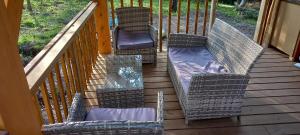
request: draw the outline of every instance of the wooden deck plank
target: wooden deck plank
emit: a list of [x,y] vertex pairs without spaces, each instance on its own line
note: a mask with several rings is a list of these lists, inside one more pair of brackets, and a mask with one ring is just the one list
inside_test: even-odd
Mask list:
[[[247,88],[244,101],[242,107],[241,121],[239,123],[236,118],[230,118],[192,121],[190,125],[185,125],[184,120],[183,113],[179,104],[174,88],[167,72],[167,55],[164,47],[163,53],[158,53],[158,62],[156,66],[152,64],[144,64],[143,69],[144,81],[145,107],[156,107],[157,98],[156,95],[158,91],[163,90],[165,97],[165,134],[170,135],[182,135],[180,134],[193,135],[195,134],[204,135],[234,134],[239,135],[250,135],[255,134],[259,135],[280,134],[300,134],[300,70],[293,67],[294,62],[291,62],[285,54],[282,54],[274,49],[268,48],[254,66],[250,73],[251,79]],[[95,107],[98,105],[95,92],[97,88],[102,85],[105,74],[104,57],[100,56],[97,63],[93,71],[92,77],[88,85],[88,89],[86,93],[86,100],[90,105]]]

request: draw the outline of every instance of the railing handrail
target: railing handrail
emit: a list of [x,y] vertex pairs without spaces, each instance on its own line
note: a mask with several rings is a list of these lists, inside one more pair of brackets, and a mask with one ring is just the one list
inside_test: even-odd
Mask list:
[[24,70],[26,75],[28,75],[32,70],[43,58],[56,43],[62,38],[65,34],[81,16],[91,5],[93,2],[91,1],[68,23],[56,36],[52,39],[51,40],[35,57],[25,66]]
[[80,29],[86,22],[91,15],[93,15],[94,10],[96,9],[97,3],[95,2],[90,2],[85,9],[82,10],[56,37],[52,40],[51,41],[41,53],[34,58],[34,61],[27,66],[25,67],[26,77],[28,82],[29,88],[33,94],[37,91],[38,87],[43,79],[45,79],[53,66],[54,63],[57,62],[66,49],[69,47],[71,42],[74,38]]

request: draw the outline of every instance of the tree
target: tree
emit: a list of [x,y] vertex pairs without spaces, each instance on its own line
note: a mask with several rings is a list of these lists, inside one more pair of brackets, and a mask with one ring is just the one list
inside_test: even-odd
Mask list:
[[241,8],[245,6],[247,2],[247,0],[238,0],[237,3],[238,8]]
[[32,13],[33,12],[32,5],[31,6],[31,1],[30,0],[26,0],[27,4],[27,10],[31,11],[29,12]]

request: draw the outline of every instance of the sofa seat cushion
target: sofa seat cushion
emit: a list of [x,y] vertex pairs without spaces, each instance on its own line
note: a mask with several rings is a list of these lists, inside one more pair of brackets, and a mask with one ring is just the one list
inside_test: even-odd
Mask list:
[[128,108],[124,109],[116,108],[92,108],[88,113],[86,117],[85,121],[99,121],[103,120],[110,121],[155,121],[156,113],[154,112],[156,112],[154,108]]
[[178,78],[180,81],[184,90],[185,94],[187,94],[191,79],[193,74],[206,73],[227,73],[227,71],[224,66],[217,62],[210,52],[208,51],[206,47],[202,46],[204,47],[198,47],[178,48],[169,48],[168,56],[173,65]]
[[119,30],[118,35],[117,41],[117,45],[118,49],[139,49],[150,48],[154,46],[154,42],[151,37],[149,32],[128,32],[124,30]]

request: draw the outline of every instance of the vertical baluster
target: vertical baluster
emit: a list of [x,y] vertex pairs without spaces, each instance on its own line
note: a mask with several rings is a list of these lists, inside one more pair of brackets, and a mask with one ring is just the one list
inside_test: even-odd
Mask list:
[[180,21],[181,17],[181,0],[178,0],[178,6],[177,13],[178,11],[177,16],[177,33],[181,32],[180,31],[180,23],[181,19]]
[[162,9],[163,10],[162,8],[163,4],[162,6],[163,2],[162,0],[159,0],[159,49],[161,53],[162,51],[162,26],[163,16],[162,11],[163,13]]
[[110,0],[111,4],[111,13],[112,19],[113,27],[115,27],[115,13],[114,9],[115,11],[114,6],[114,0]]
[[123,7],[124,7],[124,3],[123,0],[120,0],[120,6]]
[[77,38],[74,43],[72,45],[72,49],[68,52],[71,59],[70,63],[71,61],[70,65],[72,65],[72,67],[73,71],[72,69],[73,75],[75,77],[73,77],[75,81],[75,85],[73,85],[77,87],[75,89],[77,93],[79,91],[84,88],[81,87],[81,77],[79,71],[80,71],[78,65],[79,64],[78,61],[77,57],[75,55],[77,45],[76,44]]
[[94,59],[93,46],[92,39],[93,41],[92,36],[93,36],[90,28],[91,23],[91,19],[93,18],[89,18],[89,20],[86,27],[88,28],[86,28],[87,30],[87,36],[86,34],[89,43],[87,47],[88,49],[88,54],[90,61],[89,77],[91,77],[91,73]]
[[168,37],[171,32],[171,23],[172,19],[171,21],[172,17],[171,19],[172,13],[172,0],[169,0],[169,10],[168,23]]
[[65,98],[65,92],[64,88],[62,84],[61,76],[60,72],[59,63],[58,63],[56,64],[55,65],[55,69],[56,77],[58,85],[58,89],[60,94],[61,101],[63,106],[64,114],[65,118],[67,118],[68,114],[68,109]]
[[139,6],[139,7],[143,7],[143,0],[138,0]]
[[81,30],[81,36],[83,40],[82,44],[81,45],[82,52],[85,62],[85,73],[87,81],[89,79],[90,65],[90,61],[88,53],[88,47],[89,45],[86,30],[87,32],[86,28],[86,24]]
[[190,0],[187,0],[187,9],[186,22],[186,33],[190,32],[189,31],[189,25],[190,11]]
[[212,0],[211,2],[210,15],[209,22],[209,26],[208,31],[210,31],[214,23],[215,19],[215,15],[217,3],[218,0]]
[[133,7],[133,0],[130,0],[130,6]]
[[43,100],[47,114],[48,119],[50,124],[53,124],[55,122],[51,106],[48,94],[48,91],[46,87],[46,83],[44,82],[43,82],[40,88],[41,88],[41,91]]
[[[68,49],[65,55],[66,63],[67,67],[67,71],[70,81],[70,89],[72,94],[72,98],[73,97],[76,91],[75,89],[76,85],[75,87],[75,82],[74,77],[75,77],[72,69],[71,68],[71,63],[72,59],[71,59],[69,54],[69,50]],[[74,67],[73,68],[74,70]]]
[[66,57],[65,55],[67,54],[63,54],[62,58],[59,60],[61,60],[61,64],[64,77],[64,80],[66,84],[66,91],[68,99],[68,105],[70,106],[72,103],[72,99],[71,88],[69,80],[69,77],[67,71],[66,64],[65,59],[66,61]]
[[[94,65],[96,63],[99,51],[97,50],[99,50],[98,47],[97,40],[99,40],[95,37],[97,36],[94,36],[95,44],[94,42],[95,51],[94,49],[95,53],[95,60]],[[94,19],[93,23],[92,28],[94,34],[92,35],[96,35],[96,30],[95,32],[96,28],[95,23],[94,24],[95,20],[95,19],[93,16],[93,21]]]
[[150,23],[152,26],[153,22],[153,0],[150,0]]
[[77,58],[78,62],[78,67],[79,71],[78,71],[81,77],[80,80],[81,80],[80,85],[82,86],[81,93],[85,92],[83,91],[86,90],[86,79],[84,70],[85,66],[84,58],[82,54],[81,48],[81,44],[80,41],[81,43],[80,35],[77,41],[76,39],[76,45],[75,52],[74,56]]
[[[80,41],[81,41],[79,45],[80,46],[80,50],[83,63],[84,68],[83,69],[84,73],[83,71],[85,77],[84,82],[85,83],[87,82],[88,78],[89,62],[87,57],[88,55],[86,53],[86,47],[87,45],[85,33],[85,27],[83,27],[80,32]],[[85,85],[87,84],[85,84],[83,84]]]
[[55,86],[54,79],[53,80],[53,75],[52,71],[51,71],[48,77],[48,80],[50,88],[52,99],[56,115],[56,117],[58,122],[62,122],[62,116],[61,114],[60,107],[56,93],[57,93]]
[[200,0],[197,0],[196,9],[195,19],[195,23],[194,34],[197,34],[198,28],[198,24],[199,10],[200,4]]
[[207,23],[208,9],[208,0],[205,0],[205,10],[203,22],[202,35],[205,36],[206,34],[206,27]]
[[35,106],[36,106],[39,113],[38,114],[39,120],[40,118],[40,123],[45,124],[47,123],[44,123],[44,120],[42,115],[41,108],[42,108],[40,104],[36,93],[34,93],[32,94]]
[[93,48],[94,54],[93,52],[94,55],[93,64],[95,64],[97,59],[98,52],[98,48],[96,36],[95,27],[95,19],[93,15],[92,17],[91,26],[92,38],[93,42],[92,40],[93,44],[92,42],[93,46]]

